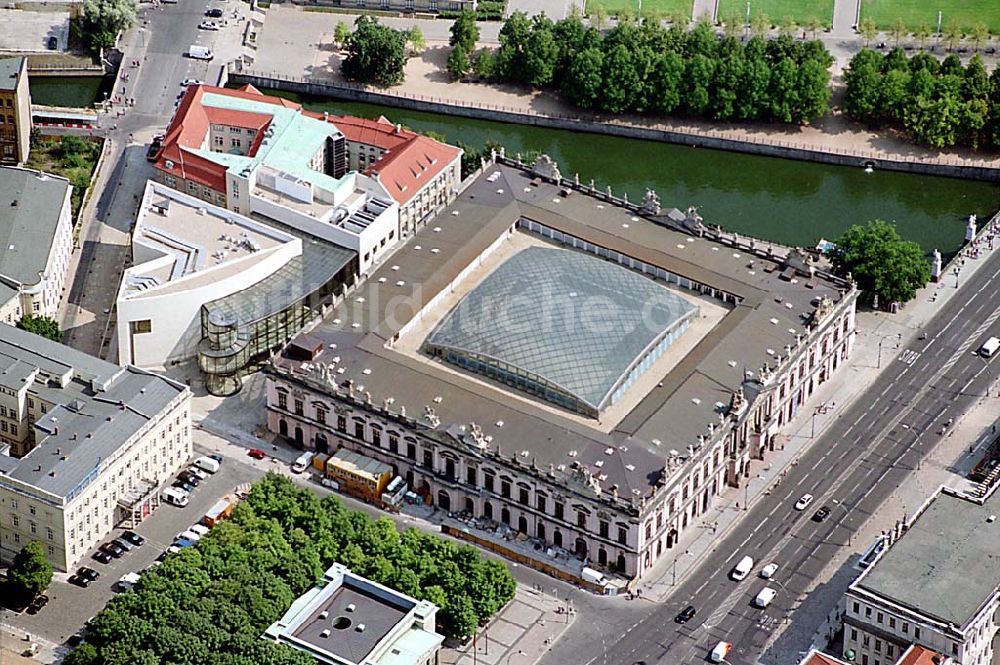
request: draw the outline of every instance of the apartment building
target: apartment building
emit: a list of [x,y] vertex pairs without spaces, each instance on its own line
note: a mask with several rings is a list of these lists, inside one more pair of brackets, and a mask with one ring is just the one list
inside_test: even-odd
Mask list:
[[995,491],[983,501],[946,488],[942,488],[917,511],[903,530],[849,588],[845,596],[844,631],[845,652],[849,650],[856,654],[855,662],[861,665],[887,665],[912,645],[918,645],[947,656],[956,665],[991,665],[994,657],[993,644],[999,630],[1000,592],[1000,524],[996,521],[1000,506],[1000,492]]
[[55,317],[65,288],[73,244],[73,227],[71,197],[72,187],[66,178],[17,167],[0,167],[0,321],[14,325],[24,314]]
[[30,149],[31,115],[31,104],[26,57],[21,56],[10,58],[0,59],[0,164],[11,165],[23,164],[28,158]]
[[[277,354],[266,369],[268,428],[305,449],[329,452],[344,447],[386,463],[418,494],[443,509],[497,522],[536,541],[542,554],[553,546],[592,566],[639,578],[671,553],[682,531],[693,528],[725,487],[741,487],[774,448],[777,433],[851,354],[856,292],[850,283],[816,270],[801,253],[760,246],[711,233],[694,215],[660,209],[653,195],[640,206],[627,206],[553,175],[551,169],[504,166],[491,167],[309,332],[313,354]],[[587,302],[613,314],[611,331],[578,319],[596,311]]]
[[11,326],[0,326],[0,440],[10,445],[11,455],[0,456],[0,559],[8,563],[28,541],[39,540],[55,570],[69,571],[118,524],[137,524],[159,504],[158,487],[191,457],[190,389],[167,378],[131,367],[120,367]]

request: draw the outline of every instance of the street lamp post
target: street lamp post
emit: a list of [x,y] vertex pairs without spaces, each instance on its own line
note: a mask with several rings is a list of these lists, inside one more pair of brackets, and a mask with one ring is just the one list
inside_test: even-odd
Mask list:
[[746,4],[746,39],[749,39],[750,27],[750,4],[749,0],[748,0]]
[[898,349],[901,341],[901,333],[897,333],[895,334],[883,335],[880,339],[878,347],[877,369],[880,369],[881,365],[881,357],[882,347],[885,340],[891,337],[896,337],[897,340],[895,348]]
[[[839,507],[845,511],[845,520],[849,513],[849,509],[847,505],[843,503],[836,499],[833,499],[832,502],[835,506]],[[852,532],[849,526],[846,526],[848,533],[848,539],[847,546],[851,548],[852,542]]]

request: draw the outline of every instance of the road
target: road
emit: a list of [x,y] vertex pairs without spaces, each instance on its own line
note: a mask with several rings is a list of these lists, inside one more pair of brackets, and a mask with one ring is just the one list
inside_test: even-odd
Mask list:
[[[121,71],[129,73],[129,81],[117,80],[113,94],[122,95],[135,98],[135,104],[119,117],[113,113],[101,118],[102,133],[110,142],[110,152],[96,185],[92,215],[85,215],[81,231],[79,261],[61,315],[68,345],[93,355],[108,356],[108,328],[124,263],[128,256],[129,235],[146,180],[153,177],[153,169],[145,159],[146,146],[153,135],[164,131],[171,118],[183,79],[192,78],[214,83],[224,60],[222,53],[211,63],[187,58],[182,55],[192,43],[212,46],[225,41],[227,53],[238,41],[242,24],[231,18],[235,3],[186,1],[178,4],[162,4],[159,9],[145,3],[139,13],[140,27],[132,32]],[[214,6],[224,8],[229,25],[219,32],[198,30],[205,9]],[[130,67],[131,59],[140,59],[139,68]],[[246,13],[245,5],[239,4],[239,11]]]
[[[735,646],[728,660],[733,665],[757,664],[777,624],[793,614],[806,593],[839,548],[849,545],[851,536],[942,438],[942,428],[949,418],[956,418],[984,395],[988,385],[1000,372],[996,360],[990,362],[974,353],[986,335],[1000,335],[1000,296],[990,284],[1000,279],[1000,254],[994,254],[963,287],[963,297],[950,300],[923,329],[928,336],[898,350],[887,350],[881,361],[892,363],[856,402],[841,414],[788,471],[775,492],[761,498],[672,595],[669,602],[656,606],[630,628],[617,621],[591,623],[587,634],[569,634],[542,663],[579,663],[587,665],[660,664],[681,665],[706,662],[707,653],[721,639]],[[780,567],[771,586],[779,593],[766,611],[750,607],[751,600],[767,584],[756,575],[762,565],[775,561]],[[741,583],[730,581],[728,573],[743,554],[757,561],[753,574]],[[690,603],[699,613],[684,626],[674,624],[674,616]],[[817,497],[806,511],[795,511],[793,503],[806,492]],[[822,524],[811,520],[814,511],[823,504],[833,511]]]

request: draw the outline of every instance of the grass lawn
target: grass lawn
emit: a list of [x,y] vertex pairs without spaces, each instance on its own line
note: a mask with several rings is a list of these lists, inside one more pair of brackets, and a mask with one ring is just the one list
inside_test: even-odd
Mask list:
[[86,190],[90,183],[90,179],[101,151],[101,141],[70,137],[65,150],[62,139],[39,137],[33,138],[26,167],[54,174],[67,178],[73,186],[71,198],[73,220],[75,222]]
[[936,30],[938,10],[942,11],[942,29],[946,28],[952,21],[957,21],[961,28],[967,32],[978,22],[984,23],[993,35],[1000,34],[1000,0],[862,0],[861,18],[871,17],[881,29],[889,29],[898,18],[902,18],[910,30],[916,30],[921,23],[925,23],[932,31]]
[[[643,14],[649,11],[654,12],[661,17],[666,18],[676,15],[682,15],[690,19],[693,9],[693,0],[643,0],[642,5]],[[586,13],[591,16],[598,6],[602,7],[608,16],[614,16],[623,10],[629,11],[634,17],[638,6],[638,0],[586,0]]]
[[[751,16],[761,13],[765,13],[774,25],[780,25],[785,17],[791,17],[796,24],[807,25],[810,20],[814,18],[824,25],[832,25],[834,0],[750,0]],[[746,21],[746,0],[719,0],[717,20],[724,22],[727,17],[735,14],[742,23]]]

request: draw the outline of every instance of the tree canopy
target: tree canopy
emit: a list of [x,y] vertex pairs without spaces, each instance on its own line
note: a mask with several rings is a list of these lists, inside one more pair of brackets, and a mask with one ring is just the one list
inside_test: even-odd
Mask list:
[[386,86],[398,85],[404,78],[404,68],[408,57],[407,42],[409,35],[406,31],[396,30],[378,23],[377,19],[363,14],[355,21],[355,30],[347,39],[347,56],[341,66],[341,70],[346,79]]
[[917,142],[939,149],[961,144],[977,148],[1000,148],[1000,70],[995,69],[989,76],[980,56],[975,55],[966,67],[955,54],[950,54],[939,64],[934,57],[922,52],[908,59],[903,50],[897,47],[884,56],[866,48],[853,57],[845,74],[845,108],[850,117],[873,126],[887,125],[902,128]]
[[90,624],[85,637],[96,653],[88,652],[66,661],[78,665],[98,662],[108,665],[141,663],[183,665],[309,665],[312,657],[286,646],[259,639],[263,631],[286,611],[294,599],[310,588],[333,562],[340,562],[359,574],[418,599],[429,599],[439,605],[438,630],[447,636],[466,637],[513,598],[515,583],[504,563],[483,560],[476,550],[412,528],[400,533],[389,518],[374,520],[361,511],[349,511],[337,497],[320,498],[283,477],[271,473],[255,485],[247,501],[237,506],[230,519],[220,524],[194,546],[167,557],[160,567],[146,571],[132,591],[114,597]]
[[82,13],[79,24],[83,38],[89,47],[95,52],[103,48],[110,48],[115,45],[118,34],[132,26],[136,20],[136,2],[132,0],[84,0],[82,7]]
[[480,37],[480,31],[476,19],[476,13],[471,11],[461,11],[449,30],[451,34],[449,41],[450,46],[454,47],[461,46],[467,54],[474,52],[477,43]]
[[42,336],[57,342],[61,342],[63,338],[63,333],[60,329],[58,322],[51,317],[32,314],[24,314],[17,322],[16,327]]
[[45,555],[41,544],[37,541],[30,541],[15,556],[8,572],[7,578],[12,592],[26,599],[32,599],[48,587],[52,579],[52,567]]
[[865,298],[871,302],[876,295],[882,304],[910,301],[918,290],[930,280],[930,267],[923,251],[916,242],[902,240],[893,224],[882,220],[874,220],[863,226],[855,225],[850,228],[837,240],[832,259],[835,269],[842,275],[850,273]]
[[785,123],[807,123],[825,114],[829,108],[831,56],[820,42],[799,42],[787,35],[768,42],[757,36],[744,45],[732,35],[719,41],[709,23],[700,23],[690,32],[677,25],[665,30],[658,21],[646,21],[640,25],[621,21],[604,35],[574,15],[554,23],[543,15],[530,18],[518,11],[511,15],[500,30],[495,76],[498,80],[544,88],[558,88],[569,102],[581,108],[594,108],[613,113],[680,113],[723,120],[775,120]]

